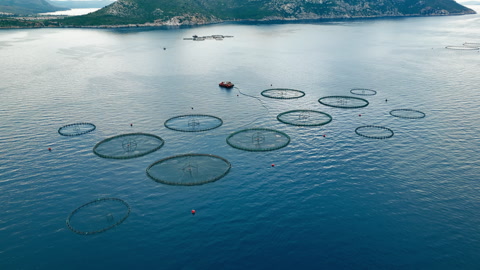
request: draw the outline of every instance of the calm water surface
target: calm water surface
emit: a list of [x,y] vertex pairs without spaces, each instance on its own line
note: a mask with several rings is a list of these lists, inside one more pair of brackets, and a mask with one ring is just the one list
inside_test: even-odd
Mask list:
[[[186,29],[141,31],[119,30],[59,29],[0,30],[0,269],[356,269],[478,269],[480,265],[480,135],[479,105],[480,101],[480,53],[476,50],[459,51],[444,49],[449,45],[461,46],[464,42],[480,42],[480,15],[298,24],[225,24]],[[169,186],[152,181],[145,173],[147,166],[159,159],[184,153],[202,153],[219,155],[232,163],[231,171],[219,181],[199,186]],[[131,215],[117,228],[95,235],[78,235],[69,230],[65,222],[69,214],[80,205],[101,197],[117,197],[131,205]],[[94,145],[105,138],[129,132],[153,133],[165,140],[165,145],[155,153],[129,160],[111,160],[98,157],[91,151]],[[233,132],[252,127],[274,128],[289,135],[292,140],[287,147],[272,152],[247,152],[230,147],[224,139]],[[184,133],[167,129],[163,123],[171,117],[191,113],[208,114],[222,118],[224,123],[220,128],[199,133]],[[350,88],[375,88],[377,95],[367,97],[370,106],[359,109],[341,109],[323,106],[316,100],[327,95],[350,95]],[[332,115],[334,121],[322,127],[289,126],[275,120],[279,113],[295,109],[318,110]],[[355,135],[355,128],[364,125],[380,125],[392,129],[396,135],[386,140],[369,139]],[[262,97],[260,92],[273,86],[303,90],[307,94],[300,99],[278,100]],[[94,132],[74,137],[62,137],[56,132],[62,126],[78,122],[92,122],[98,127]],[[403,119],[390,116],[390,109],[418,109],[427,115],[422,119]],[[225,34],[235,38],[198,42],[183,40],[194,35]],[[233,81],[238,88],[230,90],[219,89],[217,83],[224,80]]]

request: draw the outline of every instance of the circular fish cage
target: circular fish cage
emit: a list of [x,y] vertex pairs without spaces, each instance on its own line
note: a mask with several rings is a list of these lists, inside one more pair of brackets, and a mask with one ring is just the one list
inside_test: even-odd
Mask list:
[[131,210],[129,205],[123,200],[116,198],[101,198],[82,205],[76,209],[67,217],[66,222],[67,227],[72,231],[78,234],[85,235],[90,235],[104,232],[121,224],[129,215]]
[[94,124],[90,123],[76,123],[72,124],[69,124],[62,127],[58,129],[58,133],[63,136],[76,136],[88,133],[93,131],[97,128]]
[[208,154],[184,154],[182,155],[178,155],[159,160],[150,165],[146,170],[147,175],[152,179],[157,182],[170,185],[181,185],[185,186],[200,185],[216,181],[222,178],[229,172],[231,165],[229,161],[219,156]]
[[119,135],[102,140],[94,146],[93,151],[96,155],[103,158],[118,159],[128,159],[143,156],[158,150],[164,145],[164,140],[161,138],[155,135],[144,133],[131,133]]
[[395,109],[390,111],[390,115],[401,118],[412,119],[418,119],[423,118],[427,115],[426,114],[420,111],[411,109]]
[[293,99],[300,98],[304,96],[305,96],[305,92],[304,92],[300,90],[284,88],[275,88],[271,89],[262,90],[261,95],[268,98],[281,99]]
[[448,46],[444,47],[447,49],[454,50],[479,50],[479,47],[475,46],[464,45],[462,46]]
[[346,109],[355,108],[361,108],[365,107],[369,105],[369,102],[365,99],[357,97],[347,96],[327,96],[319,99],[318,102],[322,104],[322,105],[339,108],[348,108]]
[[279,149],[284,147],[288,145],[290,141],[290,137],[286,134],[277,130],[261,128],[254,128],[250,129],[246,129],[235,132],[228,136],[226,140],[228,144],[232,147],[243,150],[248,151],[270,151]]
[[376,95],[377,93],[377,91],[372,89],[360,88],[354,88],[350,90],[351,95],[352,94],[365,96],[369,96]]
[[277,115],[277,120],[283,123],[298,126],[319,126],[327,124],[332,121],[332,117],[328,114],[323,112],[312,110],[290,110]]
[[394,134],[393,130],[390,129],[386,127],[380,126],[370,125],[366,125],[368,126],[362,126],[358,127],[355,129],[355,133],[360,136],[373,139],[386,139],[392,137]]
[[196,114],[191,114],[189,115],[182,115],[173,117],[165,121],[164,125],[169,129],[177,131],[188,132],[197,132],[210,130],[221,126],[224,122],[218,117],[210,115]]

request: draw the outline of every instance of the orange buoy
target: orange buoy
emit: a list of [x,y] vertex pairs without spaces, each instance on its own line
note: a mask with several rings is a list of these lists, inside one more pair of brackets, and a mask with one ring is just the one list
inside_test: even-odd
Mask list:
[[196,211],[197,210],[192,209],[191,212],[192,215],[195,215]]

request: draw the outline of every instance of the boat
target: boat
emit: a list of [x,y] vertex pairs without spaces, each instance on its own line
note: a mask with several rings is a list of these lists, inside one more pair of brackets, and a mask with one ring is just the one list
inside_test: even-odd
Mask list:
[[231,88],[235,85],[229,81],[223,81],[225,82],[220,82],[219,85],[221,87],[227,88]]

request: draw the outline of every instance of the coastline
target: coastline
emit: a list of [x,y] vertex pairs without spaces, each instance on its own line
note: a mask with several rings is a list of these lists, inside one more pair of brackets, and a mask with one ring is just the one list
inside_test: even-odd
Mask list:
[[[293,18],[271,17],[258,20],[253,19],[231,20],[209,19],[211,20],[192,19],[194,20],[185,19],[185,16],[176,16],[166,21],[150,22],[139,24],[96,25],[62,25],[61,20],[69,16],[61,15],[44,15],[28,17],[0,17],[0,29],[22,29],[45,28],[75,28],[98,29],[110,29],[133,28],[172,28],[189,27],[210,25],[222,23],[264,23],[268,24],[285,23],[300,23],[325,22],[366,20],[385,19],[396,19],[414,17],[439,17],[452,16],[475,15],[479,11],[470,6],[469,8],[474,12],[469,12],[441,14],[434,14],[424,15],[420,14],[400,15],[388,15],[388,14],[376,16],[335,16],[325,17],[315,16],[303,18]],[[6,21],[10,21],[19,24],[30,24],[28,25],[1,25]]]

